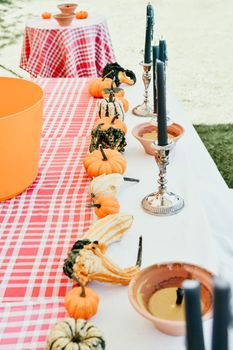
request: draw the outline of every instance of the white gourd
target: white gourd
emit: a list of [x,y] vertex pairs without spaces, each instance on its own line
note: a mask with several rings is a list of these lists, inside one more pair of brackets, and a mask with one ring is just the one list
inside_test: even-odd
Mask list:
[[101,350],[105,350],[105,342],[101,331],[93,324],[82,319],[76,320],[72,318],[65,318],[54,326],[51,330],[48,337],[47,341],[46,350]]
[[94,241],[99,241],[99,243],[103,243],[107,245],[107,246],[122,239],[123,235],[131,226],[133,222],[133,216],[128,214],[122,213],[112,214],[105,217],[96,221],[88,230],[81,239],[88,239],[93,242]]
[[123,178],[120,174],[114,173],[112,174],[106,174],[108,175],[103,174],[94,178],[91,182],[90,184],[89,193],[97,197],[101,195],[116,195],[117,192],[119,188],[123,182]]
[[98,114],[100,118],[107,117],[113,117],[118,114],[118,118],[122,121],[124,121],[125,114],[123,105],[121,101],[113,99],[113,101],[111,101],[108,99],[102,99],[97,102],[98,110]]

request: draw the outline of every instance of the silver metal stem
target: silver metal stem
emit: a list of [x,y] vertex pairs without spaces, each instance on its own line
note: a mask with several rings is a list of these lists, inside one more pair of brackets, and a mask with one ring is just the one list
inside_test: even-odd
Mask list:
[[158,146],[154,141],[152,144],[155,149],[156,153],[155,155],[155,159],[159,167],[159,172],[158,185],[159,183],[158,191],[150,194],[145,197],[142,201],[142,206],[145,211],[150,214],[160,216],[166,216],[173,215],[179,212],[184,206],[184,200],[179,196],[167,190],[167,185],[166,170],[169,163],[169,155],[175,144],[173,141],[166,146]]
[[144,91],[144,100],[142,104],[137,106],[134,109],[133,107],[132,113],[137,116],[144,117],[150,117],[152,112],[152,110],[149,103],[149,87],[151,80],[151,75],[150,70],[151,72],[152,63],[147,63],[141,62],[140,64],[142,65],[143,69],[143,73],[142,78],[144,85],[145,90]]

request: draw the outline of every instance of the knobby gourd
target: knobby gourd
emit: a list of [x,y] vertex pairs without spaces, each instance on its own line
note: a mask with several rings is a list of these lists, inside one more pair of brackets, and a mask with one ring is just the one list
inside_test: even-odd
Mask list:
[[115,79],[116,85],[118,86],[122,83],[124,83],[128,85],[132,85],[136,83],[136,76],[133,72],[133,71],[125,69],[122,67],[116,62],[115,63],[111,63],[106,65],[103,70],[102,76],[104,76],[109,73],[109,77],[113,79],[114,77]]
[[106,117],[102,119],[102,118],[96,123],[94,128],[91,134],[91,140],[89,148],[89,151],[92,152],[99,149],[101,145],[104,149],[111,149],[116,150],[120,152],[124,152],[126,144],[127,145],[125,137],[126,127],[125,123],[118,120],[118,116],[114,116],[116,117],[110,118]]
[[77,241],[68,254],[68,256],[64,263],[63,270],[66,275],[70,278],[75,280],[78,278],[85,286],[88,282],[93,280],[103,282],[126,285],[129,284],[130,280],[137,274],[139,270],[141,265],[142,249],[142,239],[140,236],[136,265],[131,267],[122,269],[116,264],[115,264],[104,255],[105,249],[104,245],[99,243],[98,241],[91,241],[87,239]]

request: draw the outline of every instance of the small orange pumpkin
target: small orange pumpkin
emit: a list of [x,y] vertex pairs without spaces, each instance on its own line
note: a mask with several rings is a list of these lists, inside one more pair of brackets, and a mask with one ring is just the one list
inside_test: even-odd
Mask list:
[[88,16],[88,12],[86,11],[78,11],[76,14],[76,19],[86,19]]
[[126,135],[127,129],[127,127],[125,123],[119,119],[117,115],[116,116],[112,118],[110,117],[106,117],[100,118],[95,122],[94,126],[93,130],[94,129],[100,125],[101,125],[101,130],[106,130],[111,127],[113,127],[117,129],[121,129]]
[[117,97],[116,100],[120,100],[121,101],[125,112],[127,112],[129,109],[129,104],[127,99],[123,97]]
[[107,89],[110,90],[113,88],[117,87],[116,86],[115,82],[110,78],[108,78],[108,74],[109,75],[113,72],[111,71],[102,78],[95,78],[90,81],[88,86],[88,90],[90,94],[94,97],[101,98],[103,97],[103,90]]
[[103,90],[107,88],[108,89],[111,87],[112,83],[112,79],[108,78],[95,78],[90,81],[88,88],[89,93],[94,97],[98,98],[102,98],[103,96]]
[[86,170],[88,175],[91,177],[96,177],[103,174],[108,174],[117,173],[124,174],[124,173],[126,169],[126,161],[124,157],[116,150],[108,149],[103,149],[101,145],[99,149],[87,154],[87,155],[84,160],[84,166]]
[[70,316],[77,320],[78,319],[85,319],[85,320],[89,319],[97,313],[98,306],[99,302],[99,296],[90,288],[84,287],[79,281],[80,287],[76,287],[71,290],[66,294],[64,302],[64,305],[66,309]]
[[116,214],[120,212],[120,206],[118,201],[115,196],[111,195],[103,195],[99,196],[94,199],[94,204],[89,205],[89,207],[91,207],[95,208],[95,214],[96,214],[98,218],[103,218],[108,215],[112,214]]
[[52,16],[53,15],[49,12],[45,12],[41,14],[41,17],[44,19],[50,19]]

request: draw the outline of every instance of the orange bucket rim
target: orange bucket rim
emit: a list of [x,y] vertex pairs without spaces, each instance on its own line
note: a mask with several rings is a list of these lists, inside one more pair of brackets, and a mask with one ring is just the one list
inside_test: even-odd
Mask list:
[[12,77],[7,77],[1,76],[0,78],[0,82],[2,80],[14,80],[23,81],[27,82],[27,83],[35,86],[40,89],[40,91],[42,94],[39,100],[32,105],[26,108],[21,110],[21,111],[11,114],[13,113],[8,114],[10,115],[0,116],[0,121],[4,119],[8,119],[14,117],[15,117],[23,112],[29,111],[36,106],[41,103],[44,99],[45,94],[43,88],[42,90],[41,86],[34,82],[27,79],[24,79]]

